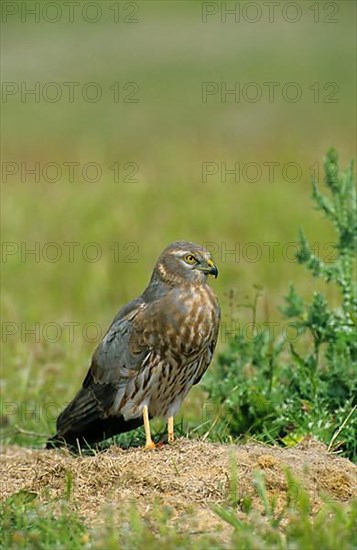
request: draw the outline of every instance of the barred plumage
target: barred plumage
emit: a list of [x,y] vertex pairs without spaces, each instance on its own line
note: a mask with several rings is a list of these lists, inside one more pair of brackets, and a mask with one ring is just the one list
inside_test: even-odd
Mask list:
[[67,444],[74,447],[78,445],[95,443],[113,435],[127,431],[144,424],[146,433],[146,447],[154,446],[150,433],[149,418],[159,416],[167,419],[169,424],[169,441],[173,441],[173,418],[191,387],[199,382],[211,361],[217,338],[220,318],[220,310],[217,298],[207,283],[207,275],[217,276],[218,272],[207,249],[189,242],[175,242],[166,248],[157,261],[149,284],[143,294],[122,308],[115,318],[104,338],[95,351],[90,368],[79,392],[57,419],[57,434],[47,442],[47,448]]

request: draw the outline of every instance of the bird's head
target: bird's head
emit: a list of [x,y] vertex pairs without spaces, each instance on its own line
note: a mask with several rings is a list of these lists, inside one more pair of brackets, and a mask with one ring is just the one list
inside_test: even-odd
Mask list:
[[202,246],[189,242],[179,241],[171,244],[164,249],[157,262],[154,270],[154,274],[166,283],[170,285],[177,285],[187,283],[205,283],[209,274],[217,278],[218,270],[212,259],[209,251]]

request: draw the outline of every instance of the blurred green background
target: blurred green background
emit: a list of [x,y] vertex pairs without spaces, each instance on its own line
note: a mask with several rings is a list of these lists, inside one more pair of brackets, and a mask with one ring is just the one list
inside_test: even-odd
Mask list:
[[[24,402],[35,408],[37,403],[69,401],[81,381],[98,337],[97,324],[104,331],[121,305],[144,290],[158,253],[171,241],[181,239],[210,243],[221,275],[212,283],[221,301],[224,322],[250,320],[249,310],[239,307],[254,297],[254,283],[264,287],[260,321],[279,319],[277,307],[292,280],[306,297],[315,289],[308,274],[292,260],[298,228],[302,225],[325,259],[332,251],[330,229],[313,213],[310,198],[310,177],[319,164],[321,181],[323,155],[332,144],[339,152],[344,167],[355,154],[356,4],[352,2],[297,2],[299,19],[294,23],[294,7],[287,11],[280,1],[270,22],[267,6],[261,5],[261,19],[253,23],[256,9],[251,2],[100,2],[97,13],[82,1],[70,20],[68,8],[59,1],[57,14],[48,2],[40,2],[38,17],[25,12],[36,3],[9,2],[17,13],[2,13],[2,177],[2,386],[8,402]],[[224,5],[241,10],[222,22]],[[87,163],[95,163],[102,174],[93,182],[95,166],[83,175]],[[203,82],[210,83],[216,93],[202,97]],[[221,93],[225,85],[228,90],[240,86],[241,96]],[[192,414],[200,393],[196,388],[190,398]],[[222,177],[221,163],[238,174]],[[217,173],[203,178],[204,163]],[[287,168],[288,162],[299,166],[299,177]],[[274,97],[268,98],[268,83],[275,82]],[[25,172],[38,164],[39,178]],[[274,177],[269,177],[268,163],[276,163]],[[261,177],[254,183],[255,169],[261,170]],[[69,177],[69,163],[73,163],[74,177]],[[263,95],[254,102],[254,89]],[[36,94],[25,94],[25,89],[37,89]],[[74,243],[72,258],[67,243]],[[26,254],[26,249],[37,249],[36,254]],[[66,323],[73,323],[73,338]],[[74,101],[68,100],[71,85]],[[302,96],[293,101],[296,89]]]

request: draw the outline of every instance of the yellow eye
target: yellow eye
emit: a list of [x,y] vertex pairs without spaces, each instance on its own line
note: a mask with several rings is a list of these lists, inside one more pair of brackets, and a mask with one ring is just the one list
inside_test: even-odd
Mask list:
[[191,265],[197,262],[196,261],[196,260],[194,256],[190,254],[187,254],[184,258],[185,262]]

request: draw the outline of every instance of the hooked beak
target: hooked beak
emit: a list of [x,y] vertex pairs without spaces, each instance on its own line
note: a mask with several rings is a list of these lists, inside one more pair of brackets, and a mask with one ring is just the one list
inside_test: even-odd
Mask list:
[[216,279],[218,275],[218,270],[216,266],[212,260],[210,258],[207,262],[207,266],[200,267],[199,269],[200,269],[205,273],[209,275],[213,275]]

